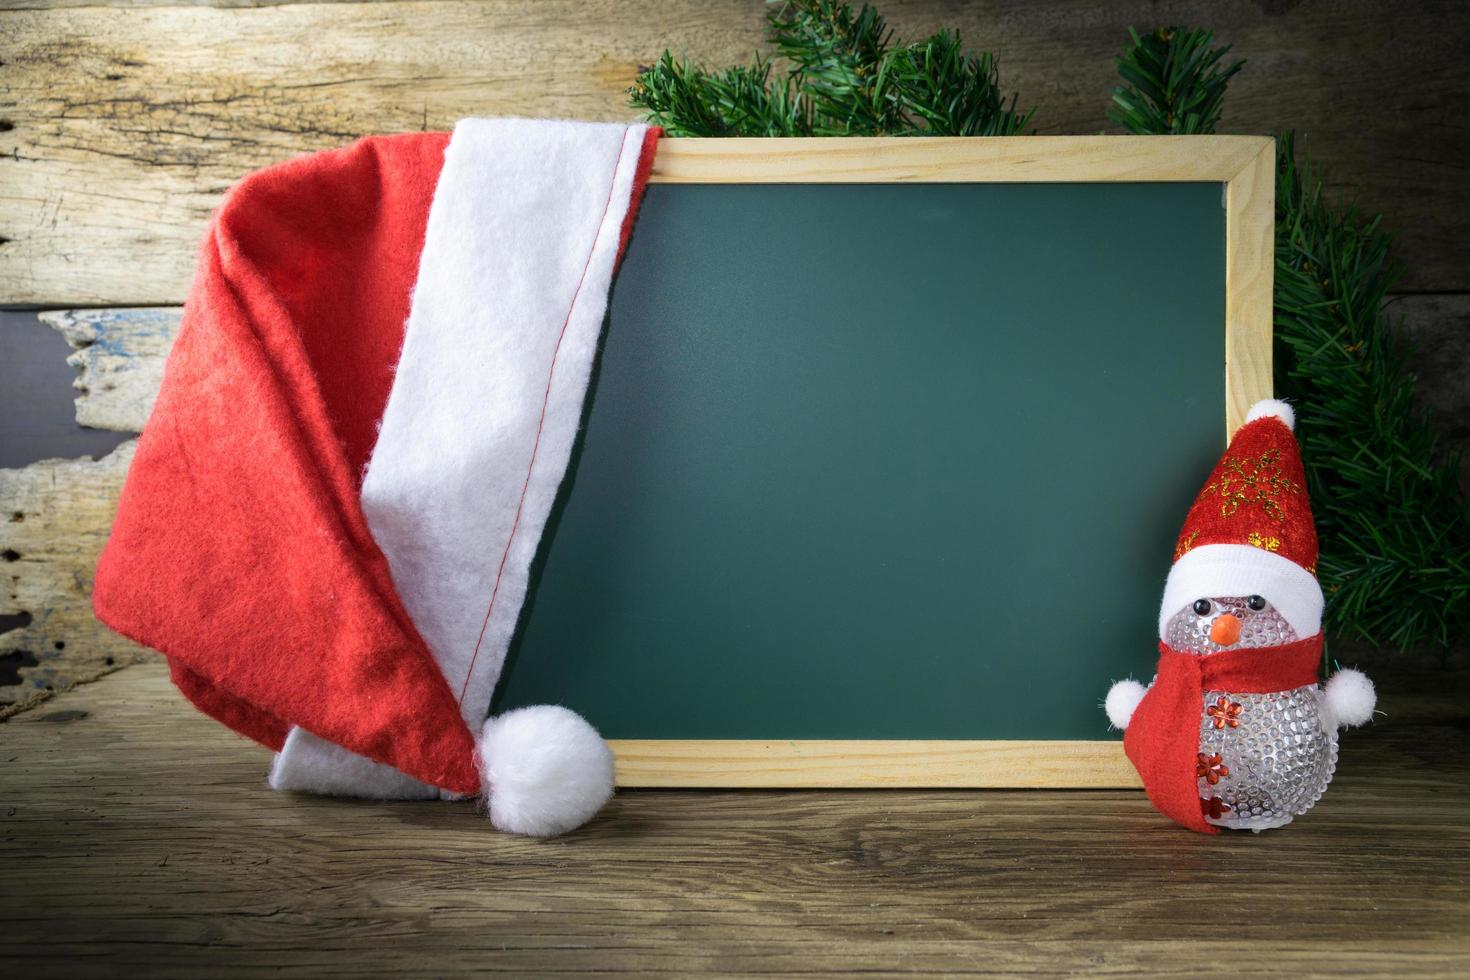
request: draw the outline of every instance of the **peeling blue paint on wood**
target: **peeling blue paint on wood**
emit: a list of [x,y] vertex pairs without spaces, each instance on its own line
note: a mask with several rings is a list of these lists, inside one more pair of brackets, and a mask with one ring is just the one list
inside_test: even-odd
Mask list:
[[41,319],[59,331],[76,350],[67,361],[78,369],[76,411],[78,424],[91,427],[133,432],[142,430],[162,379],[163,366],[181,319],[181,307],[151,307],[145,308],[90,310],[68,310],[43,313]]

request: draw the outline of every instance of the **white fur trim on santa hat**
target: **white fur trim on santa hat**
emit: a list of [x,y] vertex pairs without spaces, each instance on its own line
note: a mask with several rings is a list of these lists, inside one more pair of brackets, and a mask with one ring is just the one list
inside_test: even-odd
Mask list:
[[1324,599],[1316,578],[1300,565],[1278,554],[1248,545],[1230,544],[1209,544],[1188,551],[1172,565],[1165,587],[1159,617],[1159,636],[1165,638],[1169,619],[1198,598],[1261,595],[1279,611],[1301,639],[1320,633]]
[[[364,515],[389,564],[394,586],[433,655],[473,732],[485,718],[528,587],[530,565],[571,457],[647,126],[504,119],[462,121],[456,126],[434,194],[401,356],[361,493]],[[564,758],[523,732],[524,719],[511,725],[495,768],[505,774],[499,800],[490,802],[493,822],[524,833],[556,833],[588,818],[581,807],[605,792],[578,782],[545,807],[524,797],[535,782],[511,756],[522,747],[537,754],[525,764],[540,773],[566,772],[573,780],[603,769],[597,749],[584,763]],[[273,769],[272,785],[360,796],[395,796],[399,784],[348,751],[292,732]],[[548,744],[565,748],[573,742],[562,724]]]
[[388,766],[350,752],[295,726],[289,731],[283,750],[274,757],[268,784],[273,790],[386,800],[414,800],[439,798],[439,790]]
[[484,721],[528,587],[529,570],[575,443],[646,126],[470,119],[456,125],[434,198],[401,357],[361,492],[363,510],[407,611],[435,657],[472,730]]
[[579,715],[561,706],[540,705],[517,709],[487,720],[478,745],[491,823],[500,830],[540,837],[555,836],[579,827],[597,813],[612,795],[614,783],[614,756],[595,729]]
[[1246,422],[1250,423],[1262,418],[1273,417],[1279,418],[1286,424],[1288,428],[1294,430],[1295,422],[1294,409],[1285,401],[1273,399],[1267,399],[1256,402],[1247,413]]

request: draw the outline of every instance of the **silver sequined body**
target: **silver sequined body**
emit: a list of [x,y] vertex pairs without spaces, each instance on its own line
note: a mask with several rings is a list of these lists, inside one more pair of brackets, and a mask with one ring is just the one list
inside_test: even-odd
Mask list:
[[[1335,771],[1338,751],[1337,726],[1327,718],[1320,687],[1312,685],[1282,692],[1237,694],[1225,691],[1209,691],[1202,696],[1199,741],[1200,766],[1213,770],[1218,782],[1211,784],[1205,775],[1197,779],[1200,798],[1207,803],[1206,820],[1216,826],[1256,831],[1283,826],[1312,807],[1322,796]],[[1175,649],[1207,656],[1225,649],[1209,639],[1211,619],[1225,611],[1242,619],[1240,638],[1230,649],[1270,647],[1296,641],[1298,636],[1274,608],[1250,610],[1245,597],[1211,598],[1212,611],[1203,617],[1187,607],[1170,619],[1166,641]],[[1218,767],[1210,764],[1218,754]]]
[[[1261,830],[1283,826],[1312,807],[1321,798],[1334,773],[1338,754],[1337,727],[1324,722],[1321,688],[1313,685],[1276,693],[1237,694],[1210,690],[1203,697],[1198,752],[1207,756],[1219,755],[1230,773],[1213,786],[1203,777],[1197,779],[1201,799],[1218,798],[1225,808],[1219,817],[1205,816],[1211,824],[1238,829]],[[1238,726],[1217,728],[1207,709],[1223,697],[1228,704],[1239,704]]]

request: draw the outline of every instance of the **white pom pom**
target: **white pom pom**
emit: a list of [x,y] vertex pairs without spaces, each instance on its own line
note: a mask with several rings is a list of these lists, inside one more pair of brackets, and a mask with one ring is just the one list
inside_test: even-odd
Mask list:
[[1272,417],[1280,418],[1290,429],[1294,430],[1295,420],[1294,408],[1284,401],[1273,399],[1260,400],[1252,406],[1247,415],[1246,422],[1253,422],[1261,418]]
[[1371,719],[1376,703],[1376,691],[1371,681],[1360,671],[1345,668],[1338,671],[1327,681],[1324,694],[1327,705],[1339,727],[1354,727],[1362,725]]
[[596,730],[578,714],[560,706],[541,705],[521,708],[487,720],[480,737],[479,752],[491,823],[500,830],[540,837],[554,836],[574,829],[593,817],[613,794],[614,756]]
[[1115,683],[1110,689],[1103,704],[1111,725],[1120,730],[1126,729],[1136,708],[1146,693],[1146,687],[1136,680],[1128,679]]

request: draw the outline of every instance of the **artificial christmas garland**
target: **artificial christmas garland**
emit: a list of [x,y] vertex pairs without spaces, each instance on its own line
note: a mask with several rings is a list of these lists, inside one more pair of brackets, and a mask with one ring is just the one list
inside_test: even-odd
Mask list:
[[[1301,406],[1299,436],[1306,454],[1306,481],[1316,509],[1321,545],[1318,575],[1327,597],[1325,624],[1331,633],[1404,648],[1428,644],[1444,649],[1470,631],[1470,522],[1458,479],[1458,459],[1442,459],[1428,420],[1412,404],[1413,380],[1382,308],[1385,295],[1397,277],[1379,219],[1327,203],[1319,175],[1297,162],[1294,133],[1278,136],[1275,314],[1276,392]],[[628,93],[632,105],[672,136],[1019,135],[1035,111],[1016,111],[1017,97],[1003,92],[993,56],[966,54],[957,33],[943,30],[918,43],[897,42],[876,9],[823,0],[795,0],[774,6],[768,18],[771,42],[791,67],[777,77],[771,61],[757,54],[751,65],[711,71],[665,53],[658,63],[642,71]],[[1229,47],[1213,47],[1211,32],[1185,28],[1161,28],[1133,40],[1115,63],[1125,83],[1114,91],[1110,119],[1135,135],[1214,133],[1229,82],[1245,63],[1222,64]]]
[[772,79],[773,63],[758,53],[750,64],[711,72],[665,52],[659,62],[643,70],[629,91],[630,102],[670,136],[709,137],[750,136],[774,137],[896,135],[963,136],[1019,135],[1035,111],[1017,112],[1014,94],[1008,103],[999,86],[996,64],[990,55],[967,56],[957,32],[941,31],[920,42],[895,44],[884,19],[868,4],[855,13],[850,5],[829,0],[804,0],[775,6],[768,19],[770,41],[792,67],[783,78]]

